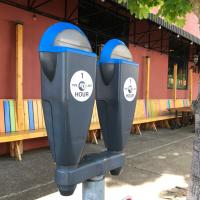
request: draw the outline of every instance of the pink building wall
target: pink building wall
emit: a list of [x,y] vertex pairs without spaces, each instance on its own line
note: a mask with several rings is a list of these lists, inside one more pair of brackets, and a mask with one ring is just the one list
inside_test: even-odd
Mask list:
[[[144,48],[139,46],[135,46],[130,44],[129,47],[132,53],[134,60],[139,63],[140,67],[139,68],[139,81],[138,85],[139,89],[138,98],[144,98],[145,80],[145,73],[144,58],[148,55],[151,59],[150,82],[150,98],[158,99],[161,98],[173,98],[172,89],[168,89],[167,87],[168,67],[168,55],[164,54],[160,54],[160,52],[154,51],[150,51]],[[186,17],[186,21],[184,26],[183,29],[188,32],[199,38],[200,38],[200,27],[197,16],[193,13],[189,13]],[[199,76],[197,73],[193,73],[193,98],[194,100],[197,96],[198,90],[198,82]],[[177,98],[189,98],[189,91],[188,89],[186,90],[177,90]],[[153,12],[154,13],[158,12],[156,8]],[[192,64],[192,63],[189,63],[189,65],[188,70]],[[189,85],[189,81],[188,79],[188,83]]]
[[193,13],[188,13],[190,14],[187,14],[186,18],[186,22],[183,28],[186,31],[194,35],[199,38],[200,38],[200,28],[197,16]]
[[[15,27],[16,21],[22,21],[24,30],[23,37],[23,81],[24,85],[23,86],[24,98],[41,98],[40,83],[40,68],[38,52],[38,47],[40,39],[44,31],[52,24],[56,22],[55,20],[45,17],[37,15],[37,20],[33,20],[33,13],[28,12],[21,9],[15,8],[2,3],[0,3],[0,57],[0,99],[4,99],[9,98],[15,99],[16,91],[15,87],[16,75],[16,34]],[[40,138],[32,140],[24,140],[24,150],[32,149],[41,147],[48,146],[47,138]],[[9,143],[0,143],[0,155],[9,153]],[[58,16],[60,15],[64,16],[58,8],[59,3],[56,3],[57,6],[50,4],[50,10],[58,12]],[[69,13],[73,10],[75,5],[78,1],[76,0],[68,7]],[[77,16],[77,12],[75,12],[72,18]],[[44,9],[48,9],[45,6]]]
[[[150,71],[150,98],[155,99],[166,99],[173,98],[173,90],[167,88],[168,68],[168,55],[155,51],[150,51],[144,48],[139,46],[135,46],[130,44],[129,48],[132,53],[135,62],[139,63],[139,72],[138,93],[138,98],[140,99],[144,98],[145,86],[145,68],[144,57],[149,56],[151,60]],[[198,75],[197,73],[193,73],[193,99],[195,99],[197,95],[198,87]],[[177,90],[177,98],[189,98],[189,91],[188,89],[186,90]],[[189,66],[193,65],[189,62]]]
[[[24,86],[23,90],[24,94],[24,98],[40,98],[40,69],[38,52],[38,48],[41,37],[45,30],[52,24],[56,22],[55,20],[45,17],[36,14],[38,20],[33,20],[33,13],[28,12],[21,9],[15,8],[2,3],[0,3],[0,25],[1,29],[0,38],[0,73],[0,87],[1,85],[0,94],[0,99],[11,98],[15,98],[15,75],[16,69],[15,64],[16,56],[15,58],[16,48],[16,40],[15,25],[17,20],[23,22],[23,27],[24,31],[23,36],[23,70]],[[48,4],[43,8],[44,10],[48,8],[51,12],[60,16],[64,16],[63,6],[58,3],[54,3],[52,4]],[[78,1],[76,0],[71,2],[68,6],[68,14],[72,12]],[[77,16],[77,12],[74,12],[73,17]]]
[[[33,21],[33,14],[29,12],[19,9],[0,3],[0,28],[1,26],[0,42],[1,46],[0,51],[0,83],[1,87],[0,94],[0,98],[15,98],[15,40],[15,28],[16,20],[22,21],[24,25],[24,44],[23,46],[24,50],[23,54],[24,72],[24,98],[40,98],[40,73],[38,51],[37,51],[40,39],[45,29],[56,21],[42,16],[37,15],[37,20]],[[144,56],[151,56],[150,90],[150,98],[172,98],[172,90],[167,89],[168,60],[168,56],[155,51],[149,51],[142,47],[130,45],[130,49],[136,62],[140,63],[139,84],[139,98],[144,98]],[[200,37],[200,34],[197,17],[192,13],[187,15],[187,20],[184,29],[199,37]],[[197,89],[198,75],[193,73],[193,98],[195,98],[197,94]],[[187,98],[189,93],[188,90],[178,90],[177,95],[178,98]],[[55,12],[53,4],[49,9]]]

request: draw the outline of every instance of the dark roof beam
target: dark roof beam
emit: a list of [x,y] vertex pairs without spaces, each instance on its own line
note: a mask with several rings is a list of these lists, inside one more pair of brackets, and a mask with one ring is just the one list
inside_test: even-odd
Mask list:
[[[101,10],[97,12],[96,12],[83,16],[80,17],[83,18],[87,18],[91,17],[96,16],[99,14],[101,14],[105,12],[105,10]],[[73,21],[74,19],[78,19],[77,18],[74,18],[70,20]]]
[[161,28],[160,34],[160,38],[161,42],[160,49],[161,55],[163,51],[163,29]]
[[[136,22],[138,21],[134,20],[133,24],[134,22],[133,26],[134,30],[133,31],[133,41],[135,44],[136,33],[137,29],[136,31]],[[129,37],[130,37],[130,36],[129,35]]]
[[93,3],[96,1],[92,1],[86,0],[88,1],[82,0],[85,3],[94,7],[98,8],[98,5],[101,5],[104,9],[104,11],[108,12],[114,16],[118,16],[117,17],[122,19],[127,18],[128,18],[128,16],[122,15],[121,16],[121,12],[119,15],[120,10],[122,10],[122,7],[118,4],[114,6],[113,5],[112,3],[106,0],[106,1],[102,3],[101,1],[97,1],[99,2],[96,4]]
[[72,18],[71,20],[71,18],[78,9],[78,6],[76,6],[72,11],[67,19],[68,20],[72,22],[76,20],[78,20],[77,16],[76,18]]
[[[159,31],[158,29],[153,29],[149,30],[149,28],[147,31],[137,32],[135,32],[135,35],[139,35],[144,34],[153,33]],[[129,34],[129,36],[133,36],[133,34]]]
[[138,39],[136,37],[135,39],[135,44],[139,45],[141,43],[139,43],[145,36],[145,34],[141,35]]
[[22,9],[30,12],[34,13],[50,18],[60,21],[64,21],[64,18],[59,17],[42,11],[37,10],[39,9],[32,8],[28,8],[28,7],[18,3],[8,0],[0,0],[0,3],[4,3],[8,5]]
[[149,23],[148,26],[148,48],[151,48],[150,44],[151,46],[151,33],[150,35],[151,31],[151,23]]
[[36,9],[42,6],[47,4],[53,0],[47,0],[34,6],[33,8]]
[[27,0],[27,7],[30,7],[31,0]]
[[32,0],[31,5],[30,3],[30,7],[33,7],[36,1],[37,0]]
[[[162,41],[159,39],[154,39],[156,40],[151,40],[151,45],[152,43],[151,47],[154,46],[155,42],[156,44]],[[143,44],[147,44],[148,42],[148,40],[138,43],[142,45]],[[164,41],[169,40],[167,38],[165,39],[162,40]]]
[[64,18],[67,19],[67,11],[68,5],[67,0],[64,0]]
[[99,30],[95,30],[97,33],[100,32],[111,30],[115,28],[116,28],[122,24],[120,23],[121,24],[116,24],[112,26],[104,28],[104,29]]
[[200,39],[188,32],[172,24],[170,24],[163,19],[154,15],[155,14],[150,13],[148,18],[150,22],[151,21],[152,21],[159,25],[160,25],[169,31],[170,31],[175,34],[178,35],[179,35],[184,38],[190,41],[194,41],[193,42],[200,45]]

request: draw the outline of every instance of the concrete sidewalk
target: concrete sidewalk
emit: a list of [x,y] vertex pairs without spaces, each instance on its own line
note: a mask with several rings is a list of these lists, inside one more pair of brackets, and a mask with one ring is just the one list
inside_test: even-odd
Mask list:
[[[106,200],[121,200],[127,196],[131,196],[133,200],[143,200],[172,199],[176,200],[185,198],[186,189],[189,178],[191,162],[192,148],[192,144],[194,135],[192,132],[193,126],[188,126],[184,128],[174,130],[164,129],[160,129],[158,133],[147,131],[141,136],[131,134],[126,151],[127,159],[123,172],[119,177],[115,177],[107,176],[106,181]],[[50,151],[47,149],[42,149],[29,152],[25,152],[22,162],[18,162],[9,157],[0,157],[0,199],[11,200],[27,200],[38,199],[42,200],[61,199],[68,199],[81,200],[81,185],[78,186],[75,194],[71,197],[61,197],[58,192],[53,180],[55,167],[52,161]],[[101,141],[99,145],[88,144],[85,149],[85,153],[101,151],[105,147]]]

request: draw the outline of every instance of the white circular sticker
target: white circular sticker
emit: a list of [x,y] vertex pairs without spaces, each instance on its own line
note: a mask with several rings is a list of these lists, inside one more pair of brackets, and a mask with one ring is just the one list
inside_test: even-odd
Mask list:
[[124,84],[123,92],[124,90],[124,96],[127,101],[133,101],[135,98],[137,91],[137,86],[136,82],[133,78],[129,77],[130,78],[127,78]]
[[70,83],[70,90],[72,95],[77,101],[82,102],[83,102],[89,99],[92,94],[93,90],[93,82],[91,77],[88,72],[81,70],[76,72],[75,72],[72,77]]

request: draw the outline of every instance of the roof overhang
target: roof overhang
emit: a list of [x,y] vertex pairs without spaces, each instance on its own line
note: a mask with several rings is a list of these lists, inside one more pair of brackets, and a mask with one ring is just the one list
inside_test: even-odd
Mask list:
[[180,28],[173,24],[171,24],[167,22],[163,19],[151,13],[150,15],[149,13],[148,19],[161,26],[164,27],[164,28],[169,30],[176,34],[182,36],[180,37],[184,37],[184,38],[197,44],[200,45],[200,38],[197,37],[190,33],[186,31],[181,28]]

